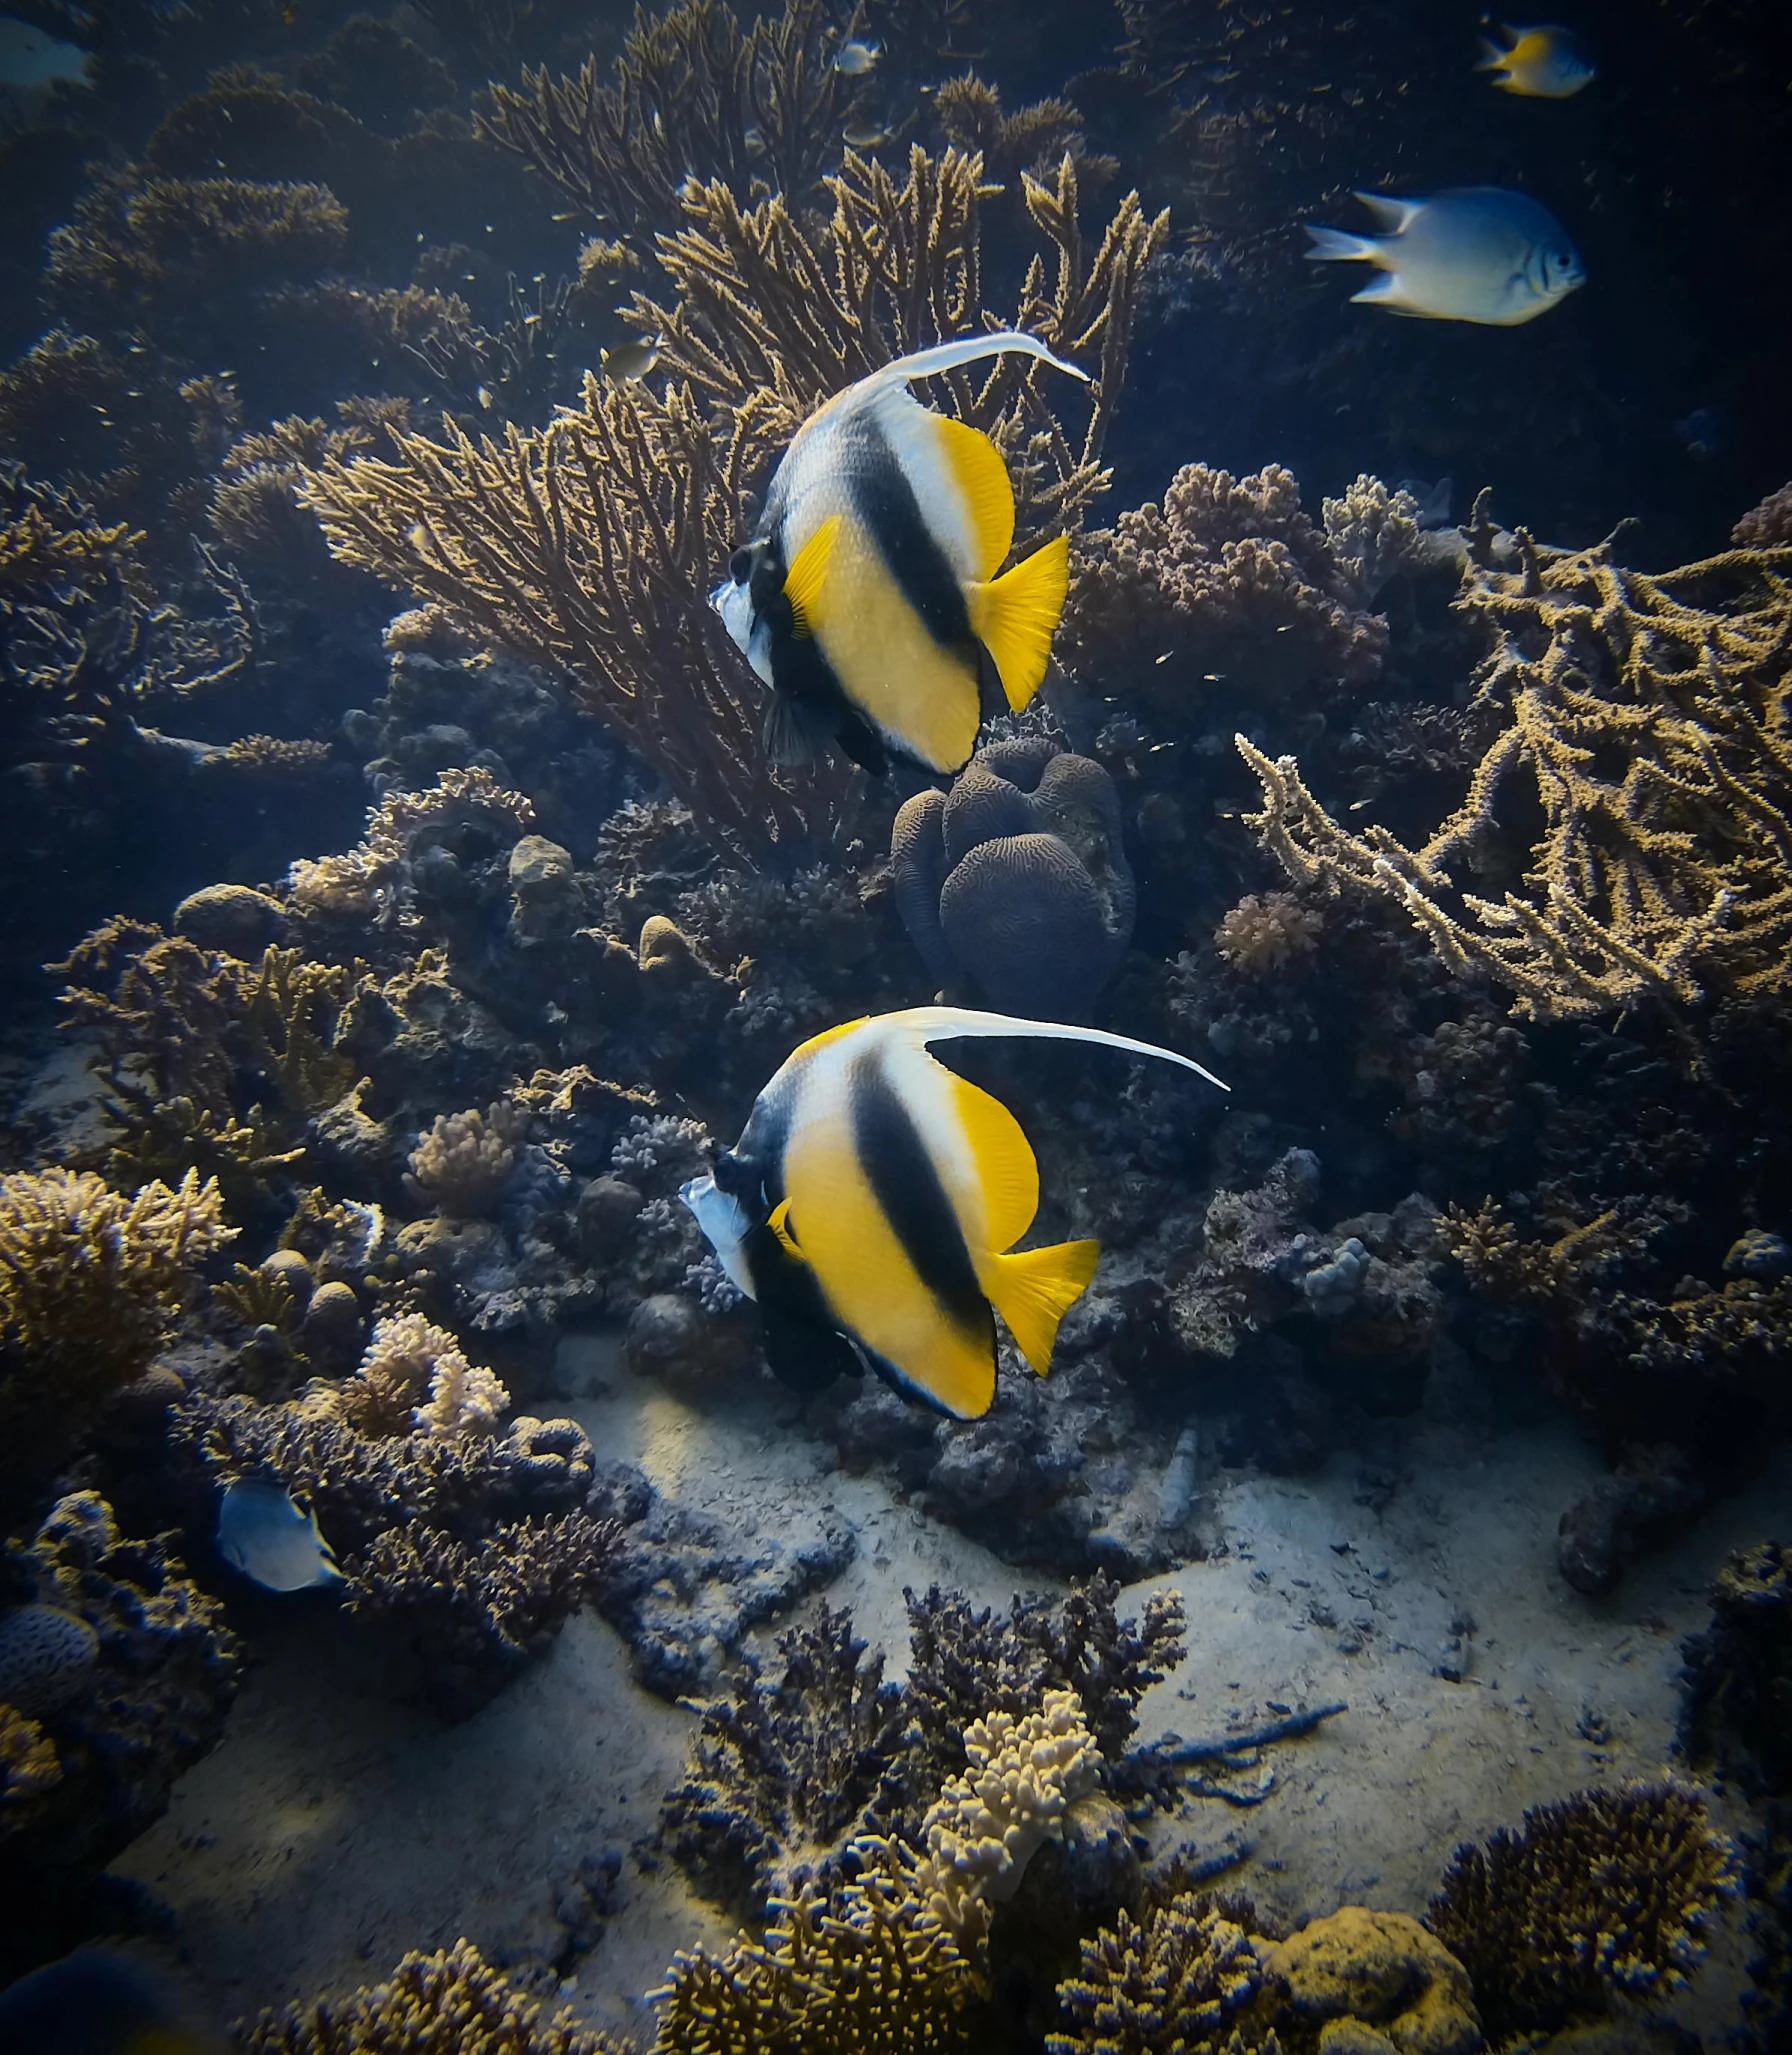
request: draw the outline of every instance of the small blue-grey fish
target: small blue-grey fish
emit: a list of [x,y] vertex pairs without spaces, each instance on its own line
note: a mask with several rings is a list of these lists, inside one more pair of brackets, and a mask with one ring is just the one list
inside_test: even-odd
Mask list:
[[1409,199],[1360,191],[1356,196],[1374,215],[1382,235],[1364,235],[1308,223],[1309,261],[1355,260],[1375,264],[1379,272],[1352,298],[1399,315],[1513,327],[1534,319],[1586,282],[1581,260],[1565,230],[1541,204],[1520,193],[1492,187],[1470,187]]
[[834,60],[834,68],[846,76],[865,76],[873,70],[881,54],[881,45],[854,38],[842,45]]
[[314,1512],[299,1508],[286,1488],[268,1477],[250,1476],[233,1479],[224,1489],[218,1517],[217,1545],[222,1558],[249,1579],[272,1591],[290,1592],[343,1581],[329,1545],[319,1533]]
[[1523,27],[1501,25],[1509,44],[1503,49],[1486,36],[1481,39],[1481,59],[1476,69],[1494,74],[1492,81],[1499,89],[1515,96],[1560,99],[1572,98],[1598,75],[1584,45],[1572,30],[1556,23]]

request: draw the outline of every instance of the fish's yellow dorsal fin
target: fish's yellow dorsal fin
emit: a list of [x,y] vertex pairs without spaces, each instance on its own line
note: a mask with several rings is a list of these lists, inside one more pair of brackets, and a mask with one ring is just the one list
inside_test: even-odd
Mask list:
[[969,585],[965,594],[972,627],[995,663],[1010,708],[1018,713],[1028,704],[1045,676],[1052,639],[1068,593],[1069,538],[1059,535],[992,583]]
[[788,1223],[790,1200],[787,1196],[770,1214],[767,1224],[785,1250],[797,1261],[806,1261]]
[[989,1266],[987,1293],[1032,1369],[1042,1377],[1048,1373],[1059,1325],[1065,1313],[1092,1280],[1099,1260],[1100,1244],[1091,1238],[997,1256]]
[[1038,1208],[1039,1186],[1036,1160],[1026,1135],[1010,1110],[995,1097],[936,1063],[953,1087],[953,1108],[970,1148],[983,1196],[989,1254],[1009,1249],[1030,1228]]
[[814,635],[819,612],[822,589],[842,523],[842,517],[835,513],[824,520],[801,548],[785,574],[784,593],[792,612],[793,631],[800,639]]
[[965,504],[974,540],[975,577],[980,581],[992,579],[1012,548],[1015,515],[1013,490],[1005,462],[991,440],[979,430],[948,416],[935,416],[934,421],[945,462]]

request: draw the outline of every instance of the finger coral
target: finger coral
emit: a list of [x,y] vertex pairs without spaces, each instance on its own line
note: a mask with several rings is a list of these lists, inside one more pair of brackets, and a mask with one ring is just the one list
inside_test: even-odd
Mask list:
[[1079,1973],[1057,1986],[1061,2014],[1069,2030],[1047,2036],[1047,2055],[1224,2055],[1261,2045],[1260,2036],[1247,2032],[1234,2043],[1237,2017],[1255,1996],[1263,1980],[1263,1962],[1254,1937],[1206,1893],[1182,1893],[1136,1920],[1122,1910],[1115,1925],[1081,1941]]
[[[1713,993],[1764,997],[1783,989],[1792,959],[1792,773],[1782,729],[1792,674],[1792,549],[1742,549],[1653,576],[1621,567],[1610,542],[1580,552],[1541,550],[1524,537],[1519,569],[1471,567],[1458,602],[1493,642],[1477,676],[1477,701],[1502,708],[1508,722],[1483,755],[1462,805],[1415,849],[1378,824],[1357,835],[1338,825],[1311,794],[1291,756],[1272,760],[1241,736],[1238,747],[1262,784],[1264,809],[1251,819],[1265,846],[1301,884],[1351,885],[1400,906],[1457,976],[1486,975],[1512,992],[1518,1014],[1551,1020],[1611,1012],[1645,998],[1683,1007]],[[1523,885],[1495,901],[1470,890],[1524,792],[1539,824],[1515,863]]]
[[1637,1783],[1615,1790],[1587,1790],[1559,1803],[1529,1809],[1520,1833],[1501,1829],[1483,1846],[1466,1845],[1455,1854],[1426,1920],[1434,1934],[1468,1970],[1489,2040],[1560,2027],[1578,2010],[1605,2011],[1614,2000],[1664,1994],[1684,1984],[1706,1950],[1701,1931],[1736,1879],[1730,1843],[1711,1827],[1701,1799],[1677,1785]]
[[216,1179],[202,1183],[193,1170],[173,1189],[156,1180],[127,1197],[90,1171],[15,1172],[0,1179],[0,1448],[0,1469],[11,1483],[52,1471],[76,1443],[102,1399],[141,1373],[178,1316],[208,1259],[231,1240]]
[[883,1682],[883,1658],[853,1636],[850,1615],[822,1603],[815,1626],[792,1628],[777,1639],[781,1669],[774,1681],[746,1667],[733,1678],[728,1696],[704,1704],[685,1779],[669,1793],[662,1811],[661,1836],[700,1889],[724,1903],[757,1906],[777,1888],[780,1870],[832,1848],[874,1797],[903,1736],[908,1714],[898,1687]]
[[509,1183],[516,1166],[518,1147],[527,1133],[527,1116],[514,1106],[502,1100],[485,1109],[440,1116],[419,1136],[418,1145],[409,1158],[409,1179],[416,1193],[440,1213],[452,1218],[476,1218],[491,1212]]
[[892,828],[892,872],[903,922],[929,968],[946,984],[971,977],[996,1009],[1039,1017],[1082,1020],[1112,976],[1131,937],[1136,894],[1123,846],[1118,795],[1107,772],[1090,758],[1057,752],[1051,745],[1016,741],[994,744],[978,752],[947,796],[931,788],[905,801]]
[[1271,699],[1313,684],[1368,683],[1381,671],[1388,633],[1386,621],[1367,612],[1363,583],[1370,545],[1357,508],[1335,542],[1305,515],[1294,476],[1277,465],[1244,478],[1194,463],[1176,473],[1161,501],[1122,514],[1115,528],[1088,536],[1079,547],[1062,629],[1063,660],[1084,680],[1123,682],[1158,699],[1189,700],[1189,672],[1229,678],[1252,699]]
[[414,1952],[404,1956],[388,1982],[355,1990],[345,1998],[327,1998],[264,2013],[237,2026],[246,2055],[430,2055],[453,2048],[457,2055],[620,2055],[619,2045],[603,2034],[578,2024],[569,2008],[552,2015],[518,1982],[486,1962],[474,1944],[464,1938],[437,1953]]
[[340,1420],[358,1433],[374,1437],[402,1435],[416,1427],[427,1433],[491,1432],[509,1403],[509,1394],[491,1371],[469,1364],[453,1335],[414,1312],[378,1320],[363,1359],[352,1376],[335,1383],[323,1379],[310,1386],[300,1406],[309,1417]]
[[805,1885],[794,1900],[776,1901],[761,1941],[742,1935],[720,1959],[701,1951],[676,1954],[663,1988],[651,1994],[661,2008],[653,2055],[948,2055],[964,2046],[965,2013],[978,1992],[977,1970],[954,1936],[923,1906],[906,1853],[891,1845],[864,1841],[865,1869],[827,1901],[813,1885]]

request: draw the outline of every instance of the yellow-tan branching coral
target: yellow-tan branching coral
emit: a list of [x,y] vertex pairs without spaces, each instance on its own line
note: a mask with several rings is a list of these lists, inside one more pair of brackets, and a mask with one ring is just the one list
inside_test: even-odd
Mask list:
[[858,87],[831,63],[830,12],[822,0],[788,0],[781,14],[761,17],[745,28],[724,0],[687,0],[656,17],[641,7],[606,85],[594,57],[573,77],[525,71],[518,89],[495,83],[478,123],[481,136],[520,157],[592,220],[619,223],[634,231],[673,228],[679,219],[679,196],[694,166],[702,166],[745,201],[776,191],[801,201],[839,157],[841,126]]
[[1078,1975],[1058,1984],[1058,1998],[1067,2029],[1047,2038],[1048,2055],[1218,2055],[1232,2045],[1256,2051],[1266,2032],[1245,2030],[1235,2045],[1230,2039],[1264,1979],[1259,1945],[1232,1905],[1201,1893],[1180,1893],[1164,1904],[1148,1907],[1140,1920],[1122,1910],[1115,1925],[1081,1941]]
[[901,2055],[946,2055],[965,2046],[962,2014],[979,1989],[974,1961],[919,1895],[912,1872],[888,1844],[855,1844],[868,1861],[858,1877],[828,1900],[810,1883],[792,1900],[773,1900],[773,1916],[759,1942],[742,1934],[720,1959],[700,1950],[675,1956],[666,1985],[652,1995],[661,2005],[654,2055]]
[[418,1145],[409,1158],[408,1186],[438,1212],[452,1218],[475,1218],[492,1211],[516,1168],[518,1148],[527,1131],[527,1116],[518,1108],[500,1100],[481,1112],[477,1109],[438,1117],[418,1138]]
[[52,1169],[0,1177],[0,1451],[0,1471],[55,1468],[101,1399],[143,1371],[194,1289],[202,1267],[236,1232],[225,1223],[219,1186],[192,1171],[173,1189],[157,1180],[126,1196],[93,1172]]
[[[1453,973],[1488,977],[1513,993],[1518,1014],[1553,1020],[1610,1012],[1646,999],[1687,1006],[1711,995],[1762,997],[1783,992],[1792,976],[1792,748],[1785,725],[1792,688],[1792,548],[1741,549],[1655,576],[1621,567],[1609,542],[1578,553],[1540,549],[1521,536],[1518,568],[1506,572],[1471,565],[1458,604],[1491,635],[1475,703],[1500,709],[1507,722],[1485,752],[1461,806],[1415,849],[1378,824],[1354,833],[1331,818],[1307,787],[1292,756],[1273,760],[1241,737],[1238,746],[1262,783],[1264,806],[1252,824],[1292,878],[1307,886],[1352,886],[1404,909]],[[1472,888],[1500,864],[1499,846],[1516,809],[1538,818],[1529,848],[1518,852],[1519,882],[1495,898]]]
[[1278,970],[1313,952],[1324,925],[1323,914],[1286,893],[1272,892],[1262,895],[1246,895],[1220,920],[1213,939],[1220,955],[1237,970],[1254,977]]
[[622,2055],[618,2044],[600,2032],[578,2025],[570,2009],[551,2014],[518,1983],[485,1960],[473,1943],[463,1938],[444,1951],[407,1953],[387,1983],[357,1989],[347,1996],[265,2011],[255,2021],[239,2023],[238,2036],[248,2055],[437,2055],[592,2055]]
[[509,1392],[490,1370],[469,1363],[452,1335],[415,1312],[378,1320],[364,1357],[354,1374],[337,1382],[315,1381],[299,1404],[305,1416],[340,1420],[365,1436],[395,1436],[419,1429],[438,1436],[466,1432],[490,1434],[509,1405]]
[[929,1912],[953,1933],[972,1943],[985,1934],[994,1906],[1014,1896],[1031,1856],[1048,1840],[1060,1837],[1069,1807],[1099,1787],[1101,1758],[1074,1691],[1047,1690],[1038,1712],[1018,1717],[998,1711],[968,1725],[963,1736],[968,1769],[947,1781],[922,1823],[924,1851],[916,1866],[917,1889]]
[[38,1724],[7,1704],[0,1703],[0,1844],[4,1843],[13,1821],[22,1816],[32,1800],[57,1786],[63,1774],[53,1744]]

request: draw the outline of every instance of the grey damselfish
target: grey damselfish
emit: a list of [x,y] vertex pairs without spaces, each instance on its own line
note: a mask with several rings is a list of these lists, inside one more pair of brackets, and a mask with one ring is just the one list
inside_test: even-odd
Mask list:
[[1356,196],[1372,213],[1383,234],[1365,235],[1308,223],[1309,261],[1364,261],[1379,271],[1353,298],[1399,315],[1513,327],[1536,318],[1585,282],[1586,274],[1570,237],[1547,209],[1524,194],[1493,187],[1470,187],[1410,199],[1360,191]]

